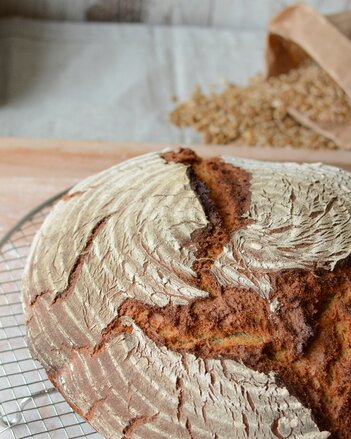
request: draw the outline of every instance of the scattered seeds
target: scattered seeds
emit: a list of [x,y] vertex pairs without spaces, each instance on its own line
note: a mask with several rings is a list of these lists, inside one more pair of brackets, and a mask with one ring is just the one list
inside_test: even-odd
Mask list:
[[218,93],[213,92],[205,95],[199,87],[195,88],[190,99],[179,104],[169,115],[170,122],[179,127],[192,127],[202,134],[203,143],[218,144],[258,145],[260,146],[320,148],[337,148],[334,142],[301,125],[287,113],[287,108],[291,107],[303,113],[315,121],[327,121],[347,123],[351,123],[351,100],[329,75],[311,60],[299,67],[279,76],[266,79],[261,75],[257,75],[249,80],[249,84],[244,87],[239,87],[234,84],[228,84],[222,92]]

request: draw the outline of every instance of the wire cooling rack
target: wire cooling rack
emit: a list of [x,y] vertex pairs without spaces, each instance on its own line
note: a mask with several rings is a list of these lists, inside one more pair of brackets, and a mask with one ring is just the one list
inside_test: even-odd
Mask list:
[[80,438],[103,439],[97,432],[78,415],[73,411],[63,398],[53,387],[41,365],[32,359],[26,343],[26,333],[21,298],[21,278],[32,240],[53,205],[62,194],[58,195],[32,211],[17,224],[0,242],[0,439],[20,439],[24,438],[47,439],[76,439]]

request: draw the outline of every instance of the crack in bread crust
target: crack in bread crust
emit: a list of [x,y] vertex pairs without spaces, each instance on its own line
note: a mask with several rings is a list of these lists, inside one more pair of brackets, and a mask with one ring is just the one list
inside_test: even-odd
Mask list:
[[[189,305],[177,306],[170,304],[163,308],[149,306],[134,299],[128,299],[120,306],[119,315],[130,316],[148,336],[157,343],[179,352],[191,352],[202,358],[214,358],[223,357],[241,361],[253,369],[267,373],[273,371],[277,373],[283,385],[306,405],[310,407],[320,427],[330,430],[339,438],[346,438],[351,428],[350,408],[351,396],[351,305],[351,257],[339,262],[333,272],[322,269],[308,270],[287,270],[269,275],[274,288],[271,298],[279,303],[279,312],[273,314],[268,303],[255,292],[242,288],[223,288],[209,270],[234,230],[245,226],[248,221],[242,218],[249,203],[249,175],[241,175],[240,181],[246,184],[237,185],[238,170],[232,167],[230,178],[223,183],[217,176],[229,167],[218,159],[202,160],[188,151],[181,151],[178,156],[173,153],[164,156],[168,161],[181,160],[190,166],[188,174],[192,183],[192,188],[198,196],[209,221],[209,226],[196,232],[193,237],[199,246],[197,257],[193,267],[197,274],[199,287],[210,293],[210,297],[195,300]],[[236,186],[231,192],[227,181]],[[241,204],[241,209],[235,208],[232,202]],[[229,216],[233,209],[236,215]],[[218,203],[220,193],[222,204]]]

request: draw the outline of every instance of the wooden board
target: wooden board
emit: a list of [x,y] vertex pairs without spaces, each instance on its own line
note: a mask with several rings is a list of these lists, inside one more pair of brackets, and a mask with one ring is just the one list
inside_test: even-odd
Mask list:
[[[4,138],[0,140],[0,237],[31,209],[57,193],[73,185],[83,178],[131,157],[149,152],[163,149],[170,145],[102,142],[54,140],[32,140]],[[351,170],[351,151],[324,151],[277,149],[203,145],[194,147],[200,154],[205,155],[225,154],[264,160],[319,162],[323,162],[346,168]]]

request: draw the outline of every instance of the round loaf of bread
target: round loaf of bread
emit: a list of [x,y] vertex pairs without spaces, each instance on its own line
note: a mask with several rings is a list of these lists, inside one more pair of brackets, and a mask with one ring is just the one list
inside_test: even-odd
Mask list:
[[347,171],[319,164],[270,163],[224,157],[203,160],[190,150],[181,149],[137,157],[86,179],[72,189],[56,204],[34,239],[24,276],[23,293],[29,345],[33,356],[43,365],[51,381],[75,410],[92,424],[106,438],[165,439],[340,438],[349,438],[351,426],[351,178]]

